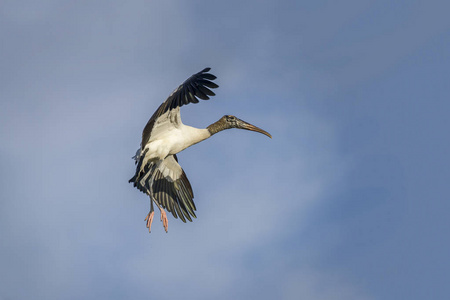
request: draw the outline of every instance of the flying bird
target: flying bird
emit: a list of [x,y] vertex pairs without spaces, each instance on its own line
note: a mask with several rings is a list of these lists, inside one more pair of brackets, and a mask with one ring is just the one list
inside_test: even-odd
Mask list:
[[164,208],[176,218],[180,218],[184,222],[188,220],[192,222],[192,217],[196,218],[195,212],[196,208],[193,200],[194,196],[191,185],[184,171],[178,163],[176,154],[187,148],[204,140],[223,130],[234,128],[250,130],[264,134],[271,138],[269,133],[232,115],[225,115],[216,122],[203,129],[191,127],[183,124],[180,115],[180,107],[190,103],[198,103],[199,99],[208,100],[216,94],[210,90],[219,87],[212,81],[217,78],[209,72],[211,68],[206,68],[191,76],[176,89],[170,95],[158,108],[147,123],[143,131],[141,145],[134,157],[136,168],[135,175],[128,181],[141,191],[150,196],[150,211],[145,219],[147,227],[150,233],[154,215],[154,203],[161,212],[161,218],[165,231],[168,232],[168,219]]

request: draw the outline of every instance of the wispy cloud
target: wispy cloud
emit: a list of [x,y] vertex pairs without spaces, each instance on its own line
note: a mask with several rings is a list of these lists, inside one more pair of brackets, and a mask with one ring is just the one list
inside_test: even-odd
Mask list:
[[[2,7],[0,33],[5,41],[0,58],[0,85],[2,92],[0,115],[0,226],[1,230],[0,257],[0,298],[69,299],[194,297],[201,299],[257,298],[266,299],[373,299],[374,287],[363,284],[376,277],[367,270],[345,269],[338,263],[345,255],[332,252],[337,248],[348,254],[358,252],[360,261],[367,260],[367,265],[384,264],[384,256],[361,251],[357,244],[347,245],[349,229],[371,222],[371,228],[379,228],[380,211],[372,212],[365,206],[359,207],[367,218],[359,225],[346,220],[357,214],[338,209],[332,215],[348,221],[346,227],[323,221],[342,194],[351,193],[353,186],[371,181],[370,171],[377,171],[376,184],[392,187],[403,182],[378,161],[366,172],[355,171],[369,155],[367,149],[386,141],[389,125],[401,133],[408,123],[395,123],[397,114],[382,119],[389,107],[373,111],[373,117],[391,122],[387,127],[367,126],[368,111],[336,94],[373,79],[449,26],[435,6],[409,5],[400,25],[392,15],[382,24],[369,22],[367,16],[380,21],[381,8],[368,2],[348,1],[348,5],[262,2],[258,5],[227,2],[218,4],[134,1],[126,4],[110,1],[93,4],[46,1],[39,3],[9,1]],[[151,235],[146,232],[144,220],[150,200],[127,183],[135,168],[131,157],[139,145],[142,128],[157,106],[186,76],[210,65],[221,87],[213,100],[182,108],[183,122],[195,126],[206,126],[224,114],[233,114],[270,132],[274,139],[245,131],[226,131],[181,153],[179,159],[194,188],[198,219],[186,224],[170,218],[168,235],[156,220]],[[358,149],[358,157],[348,148],[370,140]],[[350,141],[343,151],[342,130]],[[408,216],[403,216],[404,228],[408,228]],[[352,118],[352,122],[337,122],[341,118]],[[363,272],[367,278],[364,282],[357,277]],[[378,97],[378,81],[372,91]],[[379,235],[391,230],[387,224]],[[390,193],[390,203],[398,203]]]

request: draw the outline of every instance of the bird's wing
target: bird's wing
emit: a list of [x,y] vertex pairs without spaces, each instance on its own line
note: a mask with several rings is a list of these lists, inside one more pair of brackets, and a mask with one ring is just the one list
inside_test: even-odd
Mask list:
[[201,71],[191,76],[176,89],[172,92],[165,102],[162,103],[147,123],[143,131],[142,137],[141,148],[142,150],[149,141],[155,130],[162,131],[167,130],[167,127],[172,126],[177,122],[181,122],[179,112],[179,108],[184,105],[191,103],[199,103],[198,99],[209,100],[209,96],[213,96],[216,94],[210,90],[216,88],[219,86],[210,80],[214,80],[217,77],[209,73],[210,68],[206,68]]
[[[195,212],[196,208],[193,199],[194,197],[192,188],[186,175],[180,165],[178,164],[176,155],[169,155],[162,161],[147,164],[140,173],[131,178],[129,182],[133,182],[136,187],[143,192],[149,195],[152,188],[154,198],[159,204],[173,214],[174,218],[179,218],[184,222],[187,220],[192,221],[191,216],[196,218]],[[151,177],[155,171],[153,186],[150,186]]]

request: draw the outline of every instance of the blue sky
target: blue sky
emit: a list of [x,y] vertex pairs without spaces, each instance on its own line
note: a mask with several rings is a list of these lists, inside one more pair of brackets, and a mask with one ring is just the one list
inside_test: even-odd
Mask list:
[[[159,298],[216,299],[447,299],[450,294],[448,279],[450,275],[449,200],[449,126],[450,33],[449,4],[441,1],[180,1],[3,1],[0,7],[0,98],[0,299],[155,299]],[[150,201],[127,182],[134,172],[132,157],[139,146],[141,131],[154,110],[185,78],[209,65],[220,86],[213,100],[182,108],[183,123],[204,128],[225,114],[233,114],[270,132],[274,139],[245,131],[229,130],[182,152],[178,157],[194,188],[198,219],[188,225],[170,217],[168,235],[157,221],[149,235],[144,223]]]

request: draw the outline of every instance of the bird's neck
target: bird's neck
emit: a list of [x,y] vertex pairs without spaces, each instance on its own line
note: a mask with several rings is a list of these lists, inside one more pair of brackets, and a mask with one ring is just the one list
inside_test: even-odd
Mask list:
[[229,128],[226,123],[221,120],[218,120],[218,121],[208,126],[207,129],[211,135],[211,136],[219,132]]
[[181,135],[176,135],[174,140],[172,141],[174,145],[173,146],[168,154],[175,154],[185,149],[206,139],[210,137],[211,135],[207,129],[202,129],[189,126],[183,124],[179,133]]

